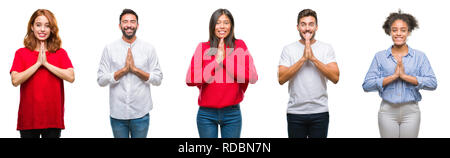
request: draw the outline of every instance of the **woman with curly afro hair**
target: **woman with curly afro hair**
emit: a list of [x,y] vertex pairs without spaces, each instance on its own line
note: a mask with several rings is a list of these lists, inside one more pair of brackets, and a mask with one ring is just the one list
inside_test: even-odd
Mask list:
[[382,138],[414,138],[418,137],[420,122],[420,112],[418,102],[422,99],[419,89],[431,90],[435,90],[437,86],[436,78],[426,55],[421,51],[411,48],[407,43],[407,38],[412,34],[410,33],[418,27],[418,22],[412,15],[399,11],[389,15],[384,23],[383,28],[386,34],[392,37],[393,45],[387,49],[377,52],[367,73],[363,84],[363,88],[365,92],[378,91],[382,99],[381,106],[378,115],[379,130]]

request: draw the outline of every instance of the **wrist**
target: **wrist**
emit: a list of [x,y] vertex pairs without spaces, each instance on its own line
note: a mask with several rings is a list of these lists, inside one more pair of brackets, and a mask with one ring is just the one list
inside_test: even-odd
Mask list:
[[307,58],[303,56],[304,57],[301,57],[300,61],[302,62],[306,62],[308,59]]
[[33,65],[35,65],[39,67],[43,64],[42,63],[38,61]]
[[130,67],[130,71],[133,73],[136,73],[137,72],[137,68],[133,66],[134,67]]
[[122,74],[124,74],[128,72],[129,70],[128,66],[124,67],[123,67],[120,72]]
[[400,78],[400,74],[394,74],[391,76],[395,79],[396,79]]
[[404,79],[407,75],[403,73],[402,72],[399,76],[399,78]]
[[45,67],[48,67],[49,63],[47,62],[42,62],[41,65]]
[[313,56],[311,56],[310,59],[312,62],[317,62],[319,60]]

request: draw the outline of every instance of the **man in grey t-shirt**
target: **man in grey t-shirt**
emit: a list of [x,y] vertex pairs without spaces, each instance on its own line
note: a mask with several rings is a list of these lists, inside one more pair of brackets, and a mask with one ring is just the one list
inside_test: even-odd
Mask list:
[[337,65],[333,48],[328,44],[315,40],[314,36],[317,29],[317,16],[316,12],[310,9],[305,9],[300,12],[297,19],[297,28],[302,39],[284,47],[279,64],[278,76],[280,85],[284,84],[285,82],[289,81],[289,90],[290,98],[288,104],[287,114],[288,126],[288,134],[289,138],[327,138],[329,120],[328,107],[328,95],[326,89],[327,80],[331,80],[335,85],[339,79],[339,70]]

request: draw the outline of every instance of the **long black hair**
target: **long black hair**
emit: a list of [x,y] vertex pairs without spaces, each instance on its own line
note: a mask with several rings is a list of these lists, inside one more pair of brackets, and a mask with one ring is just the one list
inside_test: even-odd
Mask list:
[[235,45],[235,41],[236,39],[234,35],[234,20],[232,15],[230,11],[226,9],[224,9],[220,8],[222,9],[217,9],[212,15],[210,19],[209,28],[209,36],[210,48],[217,48],[215,49],[210,49],[210,52],[209,50],[208,55],[215,55],[217,52],[218,45],[220,41],[219,42],[219,38],[215,35],[215,28],[217,21],[221,15],[226,15],[230,20],[231,26],[229,35],[224,39],[225,45],[233,50]]

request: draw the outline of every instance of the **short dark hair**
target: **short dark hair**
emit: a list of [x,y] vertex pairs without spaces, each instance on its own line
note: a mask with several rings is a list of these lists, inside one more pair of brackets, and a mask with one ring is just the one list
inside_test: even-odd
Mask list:
[[405,22],[407,24],[408,28],[408,32],[412,32],[415,29],[419,27],[418,25],[418,21],[412,15],[405,13],[404,13],[400,10],[397,12],[391,13],[386,19],[382,27],[387,35],[390,35],[391,29],[392,24],[397,20],[401,20]]
[[311,9],[306,9],[302,10],[301,12],[299,12],[297,20],[297,24],[299,24],[301,18],[305,17],[310,16],[314,17],[316,21],[316,25],[318,22],[317,15],[315,11]]
[[130,9],[124,9],[120,15],[119,19],[119,23],[121,23],[121,21],[122,17],[126,14],[132,14],[136,16],[137,23],[138,21],[138,17],[137,13]]

